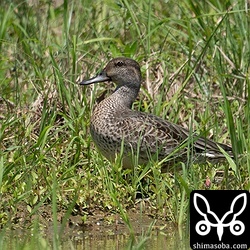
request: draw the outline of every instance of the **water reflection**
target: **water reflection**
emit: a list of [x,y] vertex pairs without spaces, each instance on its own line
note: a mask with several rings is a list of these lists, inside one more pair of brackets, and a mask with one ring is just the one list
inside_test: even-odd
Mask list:
[[178,232],[170,232],[166,233],[154,231],[149,236],[141,235],[137,235],[134,237],[132,237],[127,234],[107,235],[103,234],[98,236],[99,235],[86,235],[81,238],[77,237],[72,237],[67,241],[63,243],[62,248],[65,249],[74,249],[78,250],[87,249],[95,250],[126,249],[148,249],[153,250],[168,249],[172,250],[181,249],[190,249],[189,244],[189,238],[180,239]]
[[[137,223],[137,230],[133,238],[128,232],[126,226],[122,227],[118,230],[111,230],[111,228],[103,227],[94,227],[83,230],[83,228],[81,227],[70,228],[62,230],[62,234],[60,240],[54,235],[52,226],[47,228],[47,230],[41,230],[40,225],[35,229],[6,230],[0,231],[0,250],[11,249],[26,249],[47,250],[51,249],[70,250],[78,250],[83,249],[90,250],[131,249],[144,249],[157,250],[166,249],[170,250],[183,249],[190,249],[189,244],[188,233],[184,230],[178,232],[174,227],[172,227],[165,222],[165,226],[156,226],[157,223],[152,226],[147,225],[147,226]],[[59,225],[58,233],[61,229]],[[133,228],[136,228],[135,223]]]

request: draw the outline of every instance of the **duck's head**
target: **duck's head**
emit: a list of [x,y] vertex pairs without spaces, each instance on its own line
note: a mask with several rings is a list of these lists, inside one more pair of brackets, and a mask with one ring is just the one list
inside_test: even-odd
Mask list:
[[100,82],[110,81],[115,82],[118,86],[118,88],[122,86],[130,85],[140,88],[141,78],[141,73],[139,64],[134,60],[129,58],[121,57],[117,57],[119,58],[112,59],[107,65],[99,74],[92,78],[87,80],[82,81],[80,84],[83,85],[87,85]]

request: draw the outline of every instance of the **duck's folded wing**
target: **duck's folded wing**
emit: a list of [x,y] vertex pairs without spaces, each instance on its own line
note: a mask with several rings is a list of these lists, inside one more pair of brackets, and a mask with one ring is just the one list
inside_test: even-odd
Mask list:
[[224,154],[221,152],[220,147],[231,156],[233,156],[231,147],[224,144],[218,143],[206,138],[198,136],[196,133],[192,133],[186,129],[178,125],[171,123],[156,116],[150,114],[139,112],[132,112],[134,113],[122,114],[122,119],[117,119],[118,125],[123,133],[124,142],[130,144],[134,148],[138,147],[138,143],[141,152],[146,151],[153,155],[158,154],[161,158],[166,157],[174,151],[178,155],[183,155],[187,153],[187,148],[190,152],[201,155],[211,159],[224,158]]

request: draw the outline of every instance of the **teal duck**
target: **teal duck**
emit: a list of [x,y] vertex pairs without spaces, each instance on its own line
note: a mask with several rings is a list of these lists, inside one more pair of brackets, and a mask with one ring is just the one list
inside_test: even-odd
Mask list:
[[232,148],[224,144],[218,143],[204,137],[200,137],[194,133],[190,133],[187,129],[160,118],[152,114],[132,110],[131,107],[137,96],[140,89],[142,78],[139,64],[135,60],[128,58],[121,57],[111,60],[103,70],[99,74],[92,78],[81,82],[80,85],[87,85],[102,82],[111,81],[118,84],[114,92],[95,106],[91,117],[90,128],[91,135],[95,144],[99,150],[109,161],[114,162],[118,154],[122,151],[123,162],[122,163],[124,168],[129,168],[133,167],[135,163],[136,158],[139,165],[147,164],[151,159],[163,162],[163,166],[173,166],[177,162],[185,162],[192,156],[196,162],[207,161],[217,162],[225,157],[220,148],[221,148],[232,157]]

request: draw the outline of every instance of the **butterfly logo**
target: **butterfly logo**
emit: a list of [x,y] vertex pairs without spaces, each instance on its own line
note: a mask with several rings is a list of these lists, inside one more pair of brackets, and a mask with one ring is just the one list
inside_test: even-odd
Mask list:
[[[204,219],[201,220],[196,224],[195,229],[198,234],[202,236],[208,235],[212,227],[218,228],[217,229],[217,234],[220,242],[222,240],[223,232],[224,234],[224,229],[225,227],[229,227],[230,231],[233,235],[238,236],[244,233],[245,229],[245,226],[242,221],[236,219],[245,209],[247,204],[247,197],[246,193],[239,194],[239,195],[234,198],[231,204],[230,209],[230,210],[225,213],[220,220],[217,215],[212,211],[210,210],[210,206],[206,198],[202,195],[198,193],[195,193],[194,196],[193,200],[194,206],[196,210]],[[241,208],[240,208],[238,212],[235,204],[239,203],[242,198],[243,200],[243,204]],[[225,220],[228,219],[228,215],[232,217],[231,221],[225,224]],[[203,201],[203,205],[205,204],[205,210],[207,211],[201,211],[204,210],[204,206],[199,208],[198,203],[198,201],[200,205]],[[211,219],[214,219],[212,223]]]

